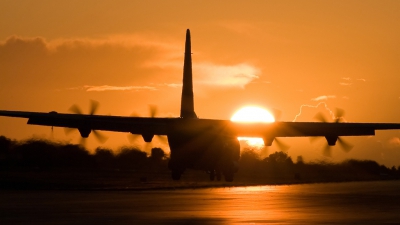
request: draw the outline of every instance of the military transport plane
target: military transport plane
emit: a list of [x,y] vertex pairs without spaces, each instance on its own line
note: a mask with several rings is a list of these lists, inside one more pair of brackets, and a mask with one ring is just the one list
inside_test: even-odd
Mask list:
[[174,118],[134,117],[85,114],[72,114],[60,113],[52,111],[48,113],[40,112],[12,111],[0,110],[0,116],[28,118],[27,124],[57,127],[74,128],[78,129],[82,137],[86,138],[92,133],[96,136],[96,131],[101,130],[105,131],[126,132],[143,136],[144,142],[151,142],[155,135],[166,135],[171,151],[168,167],[171,171],[172,179],[179,180],[186,169],[196,169],[210,172],[210,179],[213,180],[215,175],[219,181],[222,173],[226,181],[233,181],[234,174],[238,169],[238,161],[240,157],[240,145],[237,137],[263,137],[265,145],[270,146],[276,137],[315,137],[320,136],[325,138],[329,146],[333,146],[337,143],[341,143],[340,136],[351,136],[374,135],[376,130],[400,129],[400,123],[339,123],[338,119],[334,122],[284,122],[262,123],[239,123],[226,120],[203,119],[198,118],[194,110],[194,103],[192,77],[191,46],[190,32],[188,28],[186,35],[183,72],[183,81],[181,101],[180,117]]

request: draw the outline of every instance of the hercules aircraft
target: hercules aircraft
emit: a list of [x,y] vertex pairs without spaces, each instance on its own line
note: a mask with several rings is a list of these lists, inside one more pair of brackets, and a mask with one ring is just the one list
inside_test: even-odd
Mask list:
[[204,170],[210,173],[210,179],[213,180],[215,175],[219,181],[222,173],[226,181],[233,181],[234,174],[238,169],[238,161],[240,157],[240,145],[237,137],[263,137],[265,145],[270,146],[277,137],[325,137],[328,145],[333,146],[337,143],[342,144],[340,136],[353,136],[374,135],[376,130],[400,129],[400,123],[339,123],[339,119],[332,123],[324,122],[284,122],[262,123],[236,123],[229,120],[199,119],[194,110],[194,103],[192,77],[191,46],[190,32],[188,28],[186,34],[183,73],[183,81],[181,101],[180,117],[174,118],[136,117],[99,115],[94,115],[94,108],[90,114],[72,114],[60,113],[53,111],[48,113],[40,112],[12,111],[0,110],[0,116],[27,118],[29,124],[56,127],[74,128],[78,130],[83,138],[87,138],[92,132],[95,136],[98,130],[106,131],[125,132],[142,136],[145,142],[151,142],[155,135],[166,135],[171,151],[168,167],[171,171],[172,179],[179,180],[185,169],[193,169]]

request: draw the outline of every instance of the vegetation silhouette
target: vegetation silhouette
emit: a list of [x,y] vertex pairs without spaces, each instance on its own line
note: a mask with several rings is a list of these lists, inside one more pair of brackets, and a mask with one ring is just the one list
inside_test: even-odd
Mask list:
[[276,152],[263,159],[260,159],[257,153],[251,149],[246,149],[241,153],[240,169],[239,173],[241,178],[247,181],[251,181],[255,182],[260,181],[266,181],[280,183],[284,183],[290,180],[296,182],[328,182],[351,181],[376,180],[387,179],[400,179],[400,166],[397,168],[393,167],[389,169],[385,165],[380,165],[376,162],[371,160],[360,160],[352,159],[337,163],[322,161],[305,163],[300,155],[296,163],[294,163],[289,155],[283,152]]
[[[169,177],[168,162],[169,158],[162,148],[153,148],[149,154],[135,147],[124,146],[115,151],[100,146],[92,153],[80,145],[66,143],[52,142],[47,140],[35,139],[20,141],[13,140],[0,135],[0,189],[5,188],[17,189],[22,188],[75,188],[96,187],[100,188],[121,186],[122,185],[129,186],[152,182],[165,183],[174,183]],[[322,161],[316,162],[305,162],[300,155],[295,163],[286,152],[275,152],[262,159],[254,149],[247,148],[242,150],[236,182],[241,185],[252,184],[265,184],[323,182],[356,181],[390,179],[400,179],[400,166],[389,168],[371,160],[347,160],[340,163],[334,163]],[[208,182],[208,176],[193,172],[185,175],[184,181]]]

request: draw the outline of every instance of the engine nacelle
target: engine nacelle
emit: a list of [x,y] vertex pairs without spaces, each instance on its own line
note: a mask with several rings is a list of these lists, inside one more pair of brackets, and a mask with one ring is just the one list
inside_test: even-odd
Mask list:
[[327,141],[329,146],[335,146],[336,143],[338,139],[338,136],[325,136],[325,138]]
[[82,138],[88,138],[89,134],[91,133],[91,129],[89,128],[78,128],[79,131]]
[[152,140],[154,136],[154,134],[142,134],[142,136],[144,140],[146,143],[150,143]]

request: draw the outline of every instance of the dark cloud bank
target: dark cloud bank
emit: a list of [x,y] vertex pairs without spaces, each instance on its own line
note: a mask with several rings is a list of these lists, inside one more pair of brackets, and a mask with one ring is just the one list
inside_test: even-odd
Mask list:
[[[0,44],[0,61],[2,65],[0,68],[3,83],[10,85],[21,86],[27,86],[34,85],[43,87],[62,88],[89,85],[119,85],[134,81],[138,82],[148,79],[154,78],[155,74],[153,68],[146,67],[145,64],[161,58],[170,51],[162,47],[155,45],[137,43],[133,41],[129,42],[124,42],[116,40],[91,40],[81,39],[61,40],[49,42],[40,37],[34,38],[28,38],[13,36]],[[146,79],[143,78],[142,74],[146,74]]]

